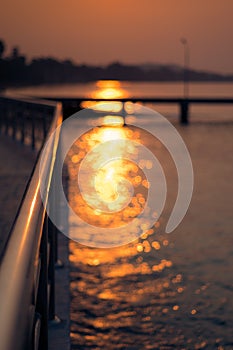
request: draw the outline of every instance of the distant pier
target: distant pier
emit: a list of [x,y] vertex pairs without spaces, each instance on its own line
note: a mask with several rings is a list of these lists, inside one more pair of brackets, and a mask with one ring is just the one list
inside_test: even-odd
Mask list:
[[56,100],[62,102],[66,116],[69,116],[74,113],[81,109],[81,104],[86,101],[97,102],[108,102],[112,101],[117,102],[126,102],[141,103],[145,104],[150,103],[155,104],[174,105],[178,105],[180,109],[179,118],[180,124],[184,125],[188,125],[190,122],[190,105],[233,105],[233,98],[215,97],[196,97],[192,98],[170,97],[160,97],[136,98],[132,98],[106,99],[101,98],[97,99],[77,97],[77,98],[51,97],[44,97],[44,99],[52,100]]

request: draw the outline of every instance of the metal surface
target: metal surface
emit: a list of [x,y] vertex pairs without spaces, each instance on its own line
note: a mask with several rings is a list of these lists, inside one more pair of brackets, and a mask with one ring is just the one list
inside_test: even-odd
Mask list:
[[[48,307],[46,295],[41,293],[47,289],[49,276],[48,271],[52,269],[52,266],[47,266],[48,222],[46,213],[41,200],[39,175],[40,157],[39,157],[30,181],[12,230],[10,236],[4,255],[1,262],[0,273],[0,350],[34,349],[34,343],[39,344],[39,349],[46,350],[47,338],[46,339],[49,305]],[[61,104],[48,103],[48,105],[30,100],[24,101],[6,99],[8,111],[11,105],[11,112],[15,106],[21,106],[20,110],[23,114],[28,108],[35,111],[39,107],[43,106],[54,109],[54,115],[49,134],[55,130],[62,120],[62,109]],[[47,155],[46,164],[43,175],[47,180],[46,188],[49,193],[49,189],[59,140],[59,127],[56,133],[51,153]],[[1,98],[1,106],[5,105],[3,99]],[[4,123],[1,117],[1,125]],[[38,278],[38,270],[41,274]],[[37,336],[35,340],[33,334]]]
[[52,120],[53,111],[56,105],[56,103],[52,101],[48,101],[29,99],[14,99],[7,97],[0,96],[0,133],[10,136],[15,140],[20,140],[24,144],[30,144],[32,149],[39,149],[42,145],[46,138],[47,133]]

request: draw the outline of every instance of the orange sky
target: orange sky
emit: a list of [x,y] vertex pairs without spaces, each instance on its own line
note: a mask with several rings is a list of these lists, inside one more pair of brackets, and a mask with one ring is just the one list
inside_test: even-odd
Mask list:
[[233,27],[233,0],[90,0],[42,0],[38,1],[26,0],[1,0],[0,22],[1,24],[0,37],[5,40],[9,49],[13,45],[19,45],[22,51],[30,57],[35,56],[54,56],[60,58],[71,58],[78,63],[105,64],[116,60],[128,63],[154,62],[183,64],[183,49],[180,41],[180,37],[187,37],[191,50],[191,67],[199,69],[207,69],[222,72],[233,72],[233,47],[232,43]]

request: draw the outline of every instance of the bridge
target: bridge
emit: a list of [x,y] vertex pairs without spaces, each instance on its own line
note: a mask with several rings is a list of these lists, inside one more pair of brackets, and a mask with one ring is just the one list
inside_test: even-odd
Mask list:
[[[190,105],[233,105],[233,98],[215,97],[195,97],[190,98],[174,97],[149,97],[147,98],[131,98],[111,99],[111,101],[121,102],[124,103],[129,101],[133,103],[151,104],[158,105],[156,104],[173,105],[178,105],[180,110],[179,117],[179,121],[181,125],[188,125],[190,122]],[[54,99],[59,101],[63,104],[65,113],[68,116],[77,111],[81,109],[83,102],[99,102],[110,101],[107,99],[95,99],[76,97],[78,98],[70,98],[58,97]],[[45,98],[52,101],[54,98],[50,97]]]
[[[40,100],[0,97],[0,104],[1,109],[0,118],[0,130],[2,135],[9,136],[18,144],[25,145],[38,155],[37,159],[33,154],[34,169],[29,179],[25,192],[21,190],[22,200],[13,223],[12,227],[1,242],[0,250],[1,258],[0,287],[0,340],[0,350],[32,350],[37,349],[42,350],[52,349],[49,343],[49,334],[51,327],[54,334],[51,343],[55,344],[54,348],[59,349],[59,344],[68,349],[68,340],[61,340],[56,332],[56,325],[61,324],[59,319],[61,315],[56,308],[55,274],[60,265],[58,250],[63,248],[58,245],[58,233],[57,229],[50,220],[43,205],[40,194],[39,171],[41,156],[39,151],[50,135],[56,131],[56,136],[52,145],[52,152],[47,156],[43,176],[46,180],[46,190],[49,196],[50,189],[53,178],[53,172],[56,160],[60,134],[59,128],[64,118],[62,104],[66,115],[81,108],[81,103],[91,99],[59,99],[60,103],[49,100]],[[181,109],[180,122],[185,125],[189,123],[188,108],[190,104],[233,104],[233,99],[212,99],[208,98],[184,99],[165,98],[151,99],[129,99],[133,102],[179,104]],[[126,103],[128,100],[119,100]]]

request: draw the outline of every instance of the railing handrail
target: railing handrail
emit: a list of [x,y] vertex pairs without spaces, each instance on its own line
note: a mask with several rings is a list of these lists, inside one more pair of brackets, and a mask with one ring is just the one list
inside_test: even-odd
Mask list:
[[[29,325],[27,320],[30,318],[30,306],[32,309],[32,318],[35,312],[34,305],[32,298],[34,292],[36,300],[36,293],[34,281],[35,277],[35,270],[37,270],[39,263],[39,252],[44,220],[46,213],[41,199],[39,173],[41,155],[38,160],[30,180],[29,185],[11,232],[5,252],[1,262],[0,279],[0,349],[7,350],[19,349],[25,341],[25,330]],[[49,190],[56,152],[58,146],[59,136],[59,128],[57,128],[62,120],[62,107],[60,103],[53,103],[55,110],[54,116],[49,134],[56,130],[56,136],[54,139],[52,152],[47,156],[46,163],[50,165],[44,168],[48,173],[43,174],[47,180],[47,190]],[[20,102],[33,103],[33,100],[20,100]],[[37,100],[36,104],[41,104]]]
[[34,106],[40,106],[51,107],[55,108],[58,102],[53,100],[54,99],[49,99],[49,100],[41,98],[37,99],[38,98],[28,96],[20,95],[9,95],[0,94],[0,100],[2,100],[12,102],[19,102],[23,104],[30,104]]

